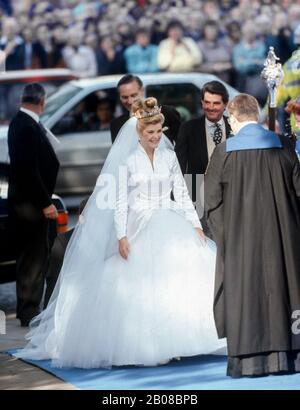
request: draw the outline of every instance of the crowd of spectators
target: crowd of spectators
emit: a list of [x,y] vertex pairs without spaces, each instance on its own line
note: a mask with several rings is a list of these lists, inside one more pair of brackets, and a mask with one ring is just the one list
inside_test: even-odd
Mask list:
[[184,72],[195,71],[213,73],[242,91],[250,92],[258,98],[261,86],[260,74],[269,46],[273,46],[282,63],[286,61],[295,49],[293,42],[293,32],[300,21],[300,0],[221,0],[217,1],[187,0],[54,0],[50,1],[18,0],[0,0],[0,49],[6,53],[6,70],[33,68],[69,67],[80,77],[124,73]]

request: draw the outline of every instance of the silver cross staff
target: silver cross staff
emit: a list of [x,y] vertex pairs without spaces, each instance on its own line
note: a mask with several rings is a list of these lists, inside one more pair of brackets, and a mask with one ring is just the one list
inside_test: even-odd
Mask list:
[[267,57],[264,63],[264,68],[261,74],[262,79],[266,82],[269,93],[269,129],[275,132],[276,108],[276,95],[277,87],[282,83],[284,76],[283,70],[282,69],[282,65],[278,62],[279,58],[276,55],[273,47],[270,47]]

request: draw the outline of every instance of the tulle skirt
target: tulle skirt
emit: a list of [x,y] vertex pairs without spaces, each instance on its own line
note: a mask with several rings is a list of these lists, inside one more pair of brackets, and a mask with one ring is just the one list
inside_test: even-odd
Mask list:
[[31,342],[29,346],[18,353],[20,358],[42,359],[51,358],[54,366],[88,368],[106,367],[126,365],[153,366],[163,363],[173,358],[214,353],[225,346],[224,340],[218,340],[213,315],[214,276],[216,252],[214,243],[208,240],[206,246],[202,245],[199,237],[192,225],[177,213],[171,210],[155,210],[144,229],[130,242],[130,254],[126,261],[117,252],[107,260],[101,272],[96,265],[89,267],[89,271],[82,273],[81,283],[70,283],[66,285],[73,287],[75,298],[65,302],[63,311],[51,313],[51,305],[48,311],[49,320],[44,320],[43,326],[32,329],[28,336]]

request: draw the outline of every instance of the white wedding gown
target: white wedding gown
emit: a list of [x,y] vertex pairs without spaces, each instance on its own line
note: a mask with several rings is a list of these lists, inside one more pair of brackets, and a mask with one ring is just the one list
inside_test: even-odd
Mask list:
[[[127,261],[119,255],[116,241],[112,252],[101,266],[97,261],[97,250],[103,238],[95,236],[97,229],[97,214],[95,209],[84,214],[83,219],[94,218],[92,222],[85,227],[83,222],[81,237],[74,246],[75,250],[63,267],[64,273],[56,290],[57,294],[47,309],[34,320],[34,325],[27,337],[30,341],[26,348],[17,353],[18,357],[30,359],[52,359],[54,366],[64,366],[90,368],[130,365],[157,365],[175,357],[179,357],[213,353],[225,346],[224,340],[218,340],[213,317],[213,307],[215,252],[214,242],[208,241],[204,247],[194,227],[201,226],[196,212],[191,201],[174,152],[166,148],[156,148],[154,156],[153,167],[142,146],[138,145],[137,149],[129,156],[124,165],[128,178],[121,187],[114,216],[115,233],[119,239],[127,235],[130,245],[130,253]],[[176,202],[170,200],[171,187]],[[81,278],[71,273],[77,269]],[[76,258],[76,264],[70,262]]]

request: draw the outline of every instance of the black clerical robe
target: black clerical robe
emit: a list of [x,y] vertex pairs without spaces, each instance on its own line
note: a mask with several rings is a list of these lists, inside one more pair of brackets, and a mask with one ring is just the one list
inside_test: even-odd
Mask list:
[[[282,137],[277,137],[283,147],[268,146],[270,135],[257,125],[248,126],[249,135],[243,140],[239,139],[234,150],[227,150],[228,144],[235,144],[234,139],[229,143],[230,139],[218,146],[213,153],[205,178],[205,214],[218,249],[217,254],[214,307],[215,321],[219,337],[227,337],[228,355],[234,357],[243,357],[268,352],[284,352],[300,350],[300,330],[297,321],[299,322],[300,296],[300,171],[299,162],[290,141]],[[260,138],[268,144],[263,148],[245,147],[256,132],[261,133]]]

